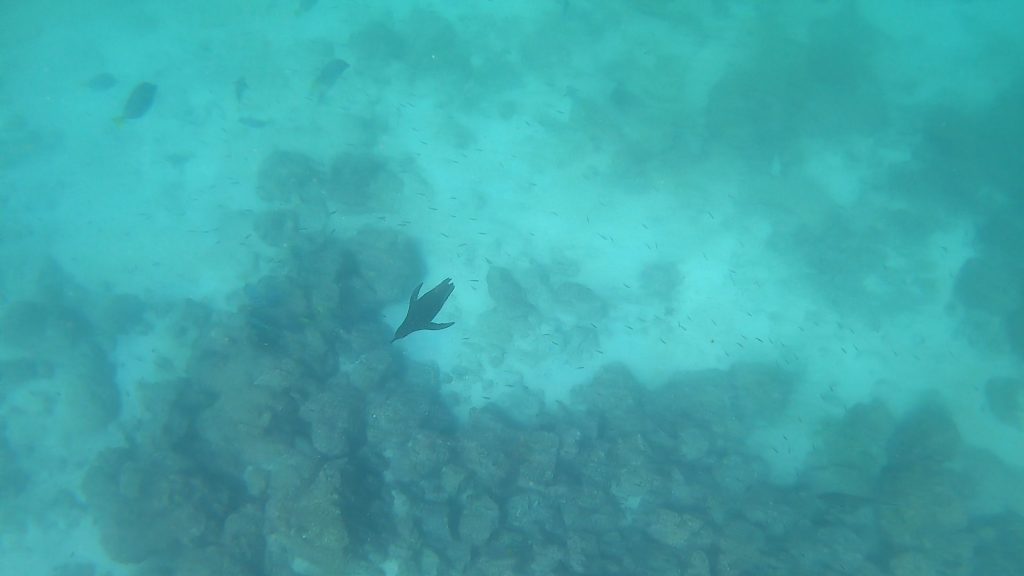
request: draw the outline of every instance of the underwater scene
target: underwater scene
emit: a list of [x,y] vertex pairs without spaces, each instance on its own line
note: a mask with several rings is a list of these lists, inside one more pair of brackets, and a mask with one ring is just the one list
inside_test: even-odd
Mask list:
[[51,576],[1024,576],[1024,8],[1013,0],[533,0],[525,1],[185,0],[175,1],[7,2],[0,11],[0,575]]

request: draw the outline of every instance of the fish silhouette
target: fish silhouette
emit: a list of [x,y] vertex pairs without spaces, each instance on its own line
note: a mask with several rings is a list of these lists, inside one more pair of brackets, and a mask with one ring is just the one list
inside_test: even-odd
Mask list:
[[121,115],[114,119],[115,123],[120,124],[127,120],[134,120],[143,117],[151,108],[155,99],[157,91],[157,86],[149,82],[140,82],[133,90],[124,104]]

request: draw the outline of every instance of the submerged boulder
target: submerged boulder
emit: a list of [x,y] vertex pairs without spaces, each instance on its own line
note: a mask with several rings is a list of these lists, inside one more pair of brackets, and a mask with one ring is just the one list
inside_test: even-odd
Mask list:
[[326,464],[310,485],[291,492],[279,492],[271,498],[266,507],[266,534],[268,566],[272,574],[290,574],[293,569],[305,574],[342,574],[352,560],[348,554],[349,534],[341,507],[341,502],[338,488],[344,476],[341,463],[336,461]]
[[99,530],[104,549],[111,559],[125,563],[137,563],[152,557],[161,557],[220,541],[220,527],[230,510],[233,498],[230,490],[187,460],[171,453],[144,455],[133,449],[119,448],[101,453],[86,473],[82,488]]

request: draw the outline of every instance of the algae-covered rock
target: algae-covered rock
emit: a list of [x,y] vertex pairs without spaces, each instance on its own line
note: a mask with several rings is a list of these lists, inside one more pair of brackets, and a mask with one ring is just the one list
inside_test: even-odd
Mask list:
[[55,264],[44,265],[37,279],[38,291],[53,296],[51,300],[41,301],[21,300],[13,302],[0,309],[0,342],[7,354],[15,352],[13,356],[0,358],[0,400],[24,386],[34,386],[34,396],[52,398],[52,409],[45,413],[26,415],[31,418],[56,418],[61,422],[60,431],[72,438],[101,431],[120,414],[120,392],[117,387],[115,367],[95,322],[86,312],[92,308],[83,291]]
[[29,383],[33,381],[51,378],[54,374],[55,370],[53,363],[47,360],[26,356],[0,360],[0,401],[6,394],[22,384]]
[[469,565],[464,573],[467,576],[503,576],[517,574],[518,566],[518,559],[507,554],[501,555],[490,555],[478,557]]
[[927,401],[907,415],[896,427],[887,445],[887,459],[890,465],[897,467],[940,466],[949,462],[957,456],[962,446],[962,440],[957,426],[948,410],[937,402]]
[[926,554],[914,551],[907,551],[894,555],[889,561],[889,571],[892,576],[931,576],[938,573],[938,571],[934,561]]
[[101,541],[109,557],[117,562],[136,563],[151,557],[171,554],[218,540],[220,527],[230,508],[232,493],[188,461],[169,453],[143,456],[133,449],[111,449],[100,454],[86,473],[82,489],[100,532]]
[[1024,357],[1024,303],[1013,311],[1005,316],[1003,320],[1003,325],[1011,350],[1021,357]]
[[598,570],[600,554],[600,545],[597,537],[593,534],[582,531],[568,533],[566,540],[566,554],[567,564],[574,573],[581,574],[600,573]]
[[937,547],[945,538],[965,528],[968,518],[967,503],[962,494],[963,489],[957,477],[948,472],[925,466],[911,466],[886,467],[879,480],[879,501],[885,503],[877,508],[878,525],[887,539],[895,545],[927,549]]
[[252,565],[261,565],[265,550],[264,529],[263,525],[264,521],[262,508],[255,505],[247,505],[230,514],[225,520],[222,534],[221,543],[224,552],[240,563]]
[[517,482],[520,487],[539,487],[551,483],[554,478],[559,451],[559,438],[555,433],[537,430],[525,433],[520,440],[518,450],[520,454]]
[[711,570],[710,561],[706,553],[700,549],[690,554],[687,559],[686,566],[683,576],[711,576]]
[[280,150],[276,150],[264,158],[259,168],[256,190],[259,196],[264,200],[277,203],[314,202],[323,198],[326,172],[318,161],[307,155],[299,152]]
[[[717,563],[719,567],[728,567],[726,573],[732,572],[740,574],[758,571],[758,567],[762,562],[769,547],[764,534],[759,528],[747,522],[735,520],[727,523],[716,534],[715,541],[719,548]],[[724,571],[720,568],[719,573]]]
[[796,384],[794,375],[771,364],[757,363],[740,363],[733,366],[729,371],[732,397],[733,417],[747,423],[773,423],[784,415]]
[[693,463],[703,460],[707,454],[711,445],[710,440],[707,435],[702,429],[695,426],[688,426],[678,431],[673,444],[675,445],[674,456],[684,462]]
[[17,456],[8,443],[2,429],[0,429],[0,462],[4,462],[0,469],[0,502],[13,501],[28,484],[29,476],[26,470],[19,464]]
[[278,493],[271,498],[266,507],[266,538],[268,563],[272,573],[288,574],[290,570],[313,575],[344,574],[351,561],[348,553],[349,543],[349,534],[342,511],[339,490],[344,476],[339,462],[327,463],[309,487],[288,493]]
[[571,393],[573,404],[583,410],[588,416],[600,422],[606,434],[613,435],[626,435],[648,428],[648,417],[644,414],[643,392],[642,386],[625,366],[618,364],[612,364],[601,368],[589,383],[574,388]]
[[306,227],[302,211],[280,208],[263,211],[257,215],[253,224],[253,230],[257,238],[270,247],[284,248],[295,244],[300,240],[303,231]]
[[0,340],[7,347],[32,353],[44,352],[51,357],[68,350],[73,350],[82,343],[92,340],[95,336],[93,327],[88,317],[80,310],[75,307],[62,304],[58,301],[48,302],[22,300],[9,303],[0,312]]
[[353,255],[358,275],[358,285],[360,294],[368,305],[374,307],[396,302],[406,302],[417,284],[424,280],[424,264],[416,244],[410,236],[391,228],[367,226],[362,228],[347,241],[347,246]]
[[93,564],[82,562],[72,562],[57,566],[51,571],[50,576],[95,576],[96,570]]
[[730,374],[723,370],[701,370],[676,373],[662,386],[653,392],[654,400],[645,406],[648,419],[656,420],[664,427],[683,430],[694,427],[703,430],[712,445],[731,442],[732,438],[745,433],[743,421],[737,418],[733,410],[733,394]]
[[614,462],[610,491],[622,504],[624,508],[631,509],[661,498],[666,491],[668,479],[663,476],[663,470],[659,469],[655,461],[651,458],[649,449],[638,435],[621,439],[614,446],[612,455]]
[[514,495],[508,499],[505,506],[506,510],[506,516],[509,526],[527,533],[537,532],[554,533],[559,532],[560,518],[557,507],[548,494],[544,494],[534,491],[525,491]]
[[313,446],[321,453],[329,457],[343,456],[356,447],[362,438],[364,403],[361,393],[349,385],[344,378],[338,378],[331,382],[322,390],[310,396],[303,404],[300,410],[300,416],[309,424],[310,436]]
[[681,513],[670,509],[661,508],[651,512],[644,520],[643,524],[648,535],[657,542],[678,550],[683,550],[692,536],[698,532],[703,526],[703,521],[694,515]]
[[256,563],[240,561],[228,554],[221,548],[213,546],[189,549],[168,558],[157,558],[146,561],[133,572],[133,576],[249,576],[260,571],[261,564],[260,559],[255,559]]
[[553,301],[557,304],[560,314],[565,315],[567,320],[576,323],[599,323],[608,315],[609,307],[606,301],[596,294],[591,288],[577,282],[564,282],[555,288],[553,292]]
[[949,540],[965,526],[967,521],[967,503],[963,495],[963,482],[950,465],[960,453],[962,442],[958,429],[947,409],[937,402],[927,401],[909,413],[897,425],[887,445],[887,463],[881,472],[878,482],[878,500],[884,504],[877,507],[878,524],[886,538],[895,545],[921,548],[950,549]]
[[1015,513],[1004,513],[986,519],[971,528],[978,537],[971,564],[971,576],[984,576],[998,574],[1015,575],[1024,573],[1024,548],[1021,544],[1024,540],[1024,517]]
[[479,546],[487,542],[498,527],[500,516],[500,511],[498,506],[491,498],[484,494],[476,492],[471,492],[464,497],[461,506],[461,511],[458,521],[458,532],[459,540],[472,546]]
[[301,370],[292,364],[241,344],[240,333],[222,327],[212,332],[234,344],[224,351],[214,342],[202,344],[194,354],[189,367],[192,379],[209,399],[193,417],[193,429],[203,445],[208,465],[240,478],[249,466],[259,466],[271,471],[286,453],[294,452],[293,443],[302,428],[297,398],[312,386],[301,374]]
[[1005,425],[1019,429],[1024,429],[1024,380],[1016,378],[991,378],[986,382],[984,390],[988,408],[996,418]]
[[515,437],[515,431],[510,428],[505,420],[493,409],[483,409],[472,414],[464,433],[460,437],[458,450],[461,462],[473,475],[476,480],[487,488],[497,489],[508,479],[513,470],[514,466],[508,446],[511,439]]
[[552,497],[557,498],[560,504],[565,533],[580,532],[590,532],[601,534],[616,532],[625,522],[625,512],[616,500],[603,489],[592,486],[586,486],[578,489],[571,490],[564,488],[552,493]]
[[373,207],[383,208],[389,206],[401,195],[405,185],[402,176],[391,167],[386,157],[364,152],[345,152],[335,156],[330,163],[326,188],[329,197],[349,210]]
[[448,461],[452,452],[453,440],[435,432],[427,430],[415,430],[405,445],[391,452],[390,465],[390,471],[396,482],[409,483],[421,482],[428,478],[434,478]]
[[[407,444],[419,430],[430,430],[441,434],[453,426],[453,415],[443,403],[438,392],[435,373],[427,372],[422,373],[425,382],[415,382],[410,376],[414,371],[409,369],[400,391],[379,387],[368,392],[366,401],[365,428],[367,443],[375,450],[382,452],[392,452],[403,453],[408,450]],[[409,458],[419,458],[415,454]]]
[[809,456],[803,480],[818,492],[867,492],[873,489],[879,472],[887,462],[887,444],[896,425],[896,418],[880,400],[855,404],[847,409],[840,419],[824,422],[819,433],[819,438]]
[[57,375],[63,384],[60,399],[61,420],[66,423],[65,430],[72,435],[98,432],[116,419],[121,411],[121,397],[116,378],[115,367],[108,353],[96,343],[79,346],[74,353],[68,354],[64,362],[59,365]]
[[304,286],[298,278],[288,275],[268,274],[245,286],[244,291],[245,300],[239,311],[245,320],[252,342],[261,348],[281,346],[283,338],[289,333],[300,331],[312,318],[313,312]]
[[415,519],[416,524],[419,530],[419,535],[426,544],[439,550],[444,550],[451,547],[455,541],[456,536],[454,522],[456,517],[452,512],[451,505],[447,503],[426,502],[413,505],[411,512]]
[[487,277],[487,285],[488,293],[498,309],[506,315],[514,317],[527,315],[534,310],[534,304],[531,303],[526,290],[519,281],[514,273],[507,268],[492,265],[488,270]]
[[1018,261],[988,256],[969,258],[961,267],[956,277],[953,294],[957,302],[967,310],[987,313],[998,316],[1005,315],[1020,305],[1024,294],[1024,268]]
[[761,481],[769,477],[769,470],[764,460],[750,457],[738,452],[732,452],[716,462],[712,471],[716,485],[723,493],[738,497],[742,496],[752,487]]

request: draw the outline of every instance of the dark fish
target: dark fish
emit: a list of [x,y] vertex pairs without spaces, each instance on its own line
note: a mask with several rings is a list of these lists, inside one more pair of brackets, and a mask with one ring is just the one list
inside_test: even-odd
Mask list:
[[309,11],[317,4],[318,0],[299,0],[299,3],[296,9],[296,15],[300,15],[305,13]]
[[53,366],[45,362],[33,359],[23,358],[0,361],[0,389],[7,386],[11,386],[38,379],[47,378],[51,377],[54,373]]
[[92,91],[104,91],[109,89],[116,85],[117,81],[116,77],[109,73],[100,73],[92,77],[83,84]]
[[410,297],[409,308],[405,319],[397,329],[392,342],[401,339],[415,331],[424,330],[440,330],[451,326],[455,322],[435,323],[433,320],[454,290],[454,285],[449,277],[421,297],[419,297],[419,292],[422,287],[422,282],[417,286]]
[[122,114],[115,120],[120,121],[142,118],[149,111],[154,101],[157,89],[157,85],[147,82],[142,82],[135,87],[126,101],[123,107]]
[[327,63],[320,71],[314,80],[311,87],[311,92],[317,96],[318,102],[323,102],[330,90],[348,68],[349,64],[344,60],[336,58]]
[[236,102],[240,104],[243,100],[245,93],[248,88],[247,80],[243,77],[239,77],[234,83],[234,91],[236,99]]

